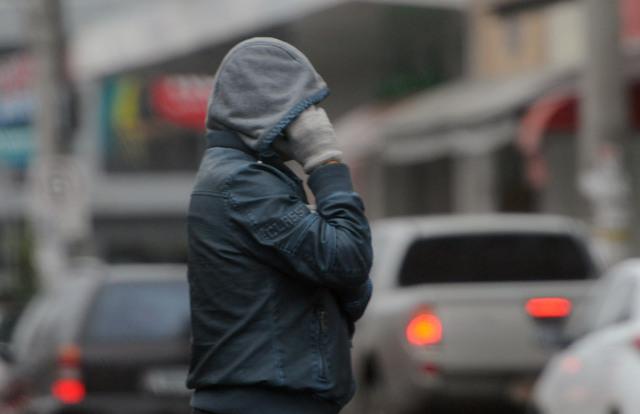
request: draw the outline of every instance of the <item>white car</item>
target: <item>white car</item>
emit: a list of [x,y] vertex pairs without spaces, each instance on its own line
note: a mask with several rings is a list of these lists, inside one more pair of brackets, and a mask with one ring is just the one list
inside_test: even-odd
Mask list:
[[561,330],[565,320],[587,294],[598,271],[581,225],[569,219],[536,215],[482,215],[475,216],[412,217],[384,220],[373,225],[374,263],[372,274],[374,295],[365,316],[358,326],[354,340],[354,365],[359,391],[347,411],[371,414],[377,412],[397,413],[422,412],[434,402],[468,401],[474,404],[482,400],[526,402],[535,379],[551,354],[553,339]]
[[635,414],[640,413],[640,259],[631,259],[612,268],[594,288],[592,304],[586,313],[588,332],[565,350],[552,359],[543,372],[534,390],[534,400],[538,412],[546,414]]

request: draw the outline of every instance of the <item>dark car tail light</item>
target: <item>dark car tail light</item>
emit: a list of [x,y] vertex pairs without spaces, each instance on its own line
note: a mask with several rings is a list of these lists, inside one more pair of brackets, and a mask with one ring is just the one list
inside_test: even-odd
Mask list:
[[57,378],[52,385],[51,390],[54,397],[65,404],[76,404],[81,402],[84,398],[86,394],[86,389],[81,377],[81,349],[74,345],[68,345],[60,348],[58,355],[58,374]]
[[540,298],[533,298],[528,300],[525,305],[525,309],[530,316],[537,319],[541,319],[564,318],[570,315],[572,308],[572,302],[568,299],[560,297],[544,297]]
[[442,324],[440,319],[431,309],[423,309],[414,315],[407,325],[405,332],[407,341],[411,344],[417,346],[435,345],[441,342],[443,334]]

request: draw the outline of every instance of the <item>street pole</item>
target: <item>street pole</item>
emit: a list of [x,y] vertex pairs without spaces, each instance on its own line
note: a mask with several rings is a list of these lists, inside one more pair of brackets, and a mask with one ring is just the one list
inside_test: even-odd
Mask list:
[[585,69],[582,84],[581,119],[581,133],[578,152],[580,164],[579,187],[589,204],[596,245],[608,265],[627,257],[631,253],[632,229],[632,197],[635,190],[631,184],[631,166],[628,156],[631,152],[629,139],[628,108],[623,69],[623,60],[620,45],[619,2],[612,0],[586,0],[586,44],[588,48],[585,59]]
[[29,0],[27,7],[31,52],[35,69],[34,92],[36,104],[35,125],[35,153],[30,165],[29,177],[30,201],[28,216],[34,241],[34,263],[42,289],[50,289],[57,285],[64,279],[67,268],[67,254],[64,237],[60,227],[60,219],[57,215],[56,203],[64,202],[66,185],[55,171],[60,159],[70,152],[70,132],[66,121],[67,99],[69,92],[66,65],[65,43],[62,17],[61,0]]

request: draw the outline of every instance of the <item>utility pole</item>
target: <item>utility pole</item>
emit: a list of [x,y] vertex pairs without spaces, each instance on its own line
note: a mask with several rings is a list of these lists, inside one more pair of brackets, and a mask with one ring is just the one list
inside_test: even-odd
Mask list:
[[627,95],[623,69],[623,61],[620,44],[619,2],[612,0],[586,0],[586,44],[588,48],[585,59],[585,69],[582,85],[581,118],[581,135],[579,139],[579,188],[589,203],[595,234],[596,246],[608,264],[615,263],[631,254],[633,209],[632,199],[635,189],[631,182],[631,174]]
[[35,144],[36,152],[30,164],[29,178],[30,206],[28,214],[34,241],[34,253],[35,265],[42,288],[49,289],[61,283],[67,277],[70,241],[83,233],[84,212],[72,195],[77,193],[82,174],[76,167],[72,156],[71,101],[70,85],[66,64],[66,53],[61,0],[28,0],[27,5],[31,52],[34,63],[36,108],[35,123]]

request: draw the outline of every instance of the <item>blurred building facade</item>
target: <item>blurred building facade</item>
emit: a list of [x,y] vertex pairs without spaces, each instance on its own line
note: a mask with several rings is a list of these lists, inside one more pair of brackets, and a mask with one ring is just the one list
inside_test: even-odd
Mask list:
[[[136,61],[104,74],[102,66],[88,60],[77,67],[102,69],[86,83],[85,102],[98,102],[100,116],[90,115],[83,124],[100,133],[86,141],[95,143],[87,151],[98,166],[94,180],[94,223],[98,253],[108,260],[184,260],[186,249],[184,234],[185,214],[193,177],[204,148],[202,122],[212,75],[229,48],[241,39],[252,36],[274,36],[293,44],[305,52],[330,85],[334,97],[327,100],[325,106],[333,119],[340,119],[341,115],[368,102],[392,100],[460,76],[464,69],[464,16],[459,9],[390,5],[383,2],[305,2],[298,2],[303,8],[286,19],[274,20],[267,14],[234,28],[232,37],[226,31],[202,43],[199,48],[175,51],[169,47],[164,55],[158,51],[155,59],[141,65]],[[183,95],[187,95],[183,101],[170,102]],[[107,48],[114,41],[106,35]],[[111,22],[116,31],[120,26]],[[193,14],[204,13],[199,8]],[[86,47],[79,43],[78,51]]]
[[[575,137],[577,128],[577,80],[585,53],[583,5],[579,0],[372,0],[368,1],[312,0],[178,1],[65,0],[70,66],[78,97],[75,153],[86,167],[86,185],[90,198],[94,251],[107,261],[180,261],[186,258],[185,215],[193,178],[204,148],[202,122],[212,76],[226,51],[242,38],[271,35],[292,43],[308,54],[334,92],[325,105],[336,124],[347,158],[352,166],[357,190],[364,196],[370,218],[396,215],[506,211],[542,211],[585,216],[584,205],[576,189]],[[22,24],[0,25],[0,262],[0,277],[7,285],[29,259],[29,233],[24,221],[29,202],[25,188],[26,170],[33,150],[31,65]],[[620,0],[630,79],[636,78],[635,40],[640,38],[640,1]],[[20,22],[19,0],[7,0],[0,4],[0,21]]]
[[[476,0],[468,2],[465,59],[466,64],[464,77],[438,88],[410,96],[389,107],[375,105],[354,115],[346,123],[355,136],[360,134],[356,124],[374,122],[377,126],[371,130],[378,145],[371,151],[371,146],[363,148],[364,153],[353,154],[354,158],[375,159],[376,171],[360,175],[381,177],[366,186],[373,194],[371,203],[375,216],[440,213],[464,213],[502,211],[534,211],[538,209],[535,190],[526,182],[522,159],[517,146],[520,116],[524,108],[548,90],[563,82],[582,54],[572,42],[581,36],[580,25],[566,25],[575,21],[581,22],[579,1],[517,1]],[[382,191],[375,191],[378,181],[383,182]],[[556,38],[564,38],[563,45],[556,45]],[[570,50],[573,55],[565,54],[562,49]]]
[[[428,0],[403,2],[307,0],[303,1],[220,1],[161,2],[85,1],[65,1],[71,75],[77,90],[75,154],[87,173],[83,180],[90,202],[94,252],[107,261],[181,261],[186,259],[185,215],[194,175],[204,149],[203,118],[213,73],[227,50],[235,43],[249,36],[276,36],[304,50],[328,81],[335,97],[328,100],[326,106],[334,119],[371,101],[388,102],[461,76],[465,69],[465,2]],[[21,92],[0,96],[2,115],[20,113],[22,118],[0,123],[0,159],[3,170],[0,176],[0,225],[3,280],[20,279],[19,270],[28,259],[29,233],[25,214],[31,202],[27,195],[26,174],[34,150],[31,65],[24,32],[17,34],[0,56],[0,79],[4,73],[25,77]],[[15,3],[5,11],[19,21],[21,10]],[[20,83],[10,78],[5,83],[14,88]],[[15,71],[17,63],[25,66]]]
[[[391,215],[507,211],[549,212],[587,218],[587,205],[577,191],[577,148],[579,79],[586,54],[584,3],[574,0],[541,1],[537,0],[475,0],[470,2],[468,11],[467,66],[464,78],[437,88],[402,99],[391,106],[371,105],[347,116],[342,125],[351,142],[365,130],[374,137],[375,146],[363,145],[352,152],[354,159],[375,160],[363,163],[367,172],[359,172],[360,177],[376,177],[363,185],[377,216]],[[619,0],[622,22],[621,35],[625,49],[631,113],[636,115],[638,106],[633,79],[637,77],[637,43],[640,24],[640,3],[635,0]],[[375,124],[373,128],[364,128],[367,123]]]

